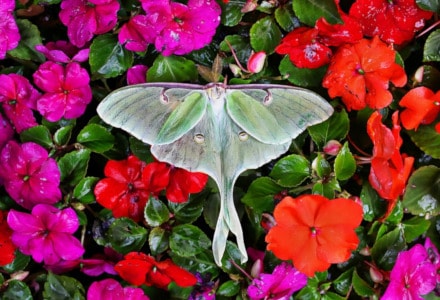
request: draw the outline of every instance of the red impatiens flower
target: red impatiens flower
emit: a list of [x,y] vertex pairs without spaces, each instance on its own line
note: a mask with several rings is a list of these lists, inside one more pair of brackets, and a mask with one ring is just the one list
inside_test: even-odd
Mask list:
[[94,190],[97,202],[106,208],[110,209],[115,217],[129,217],[136,221],[140,221],[143,216],[143,211],[150,194],[145,183],[142,179],[142,171],[146,164],[141,161],[137,157],[132,155],[125,160],[119,161],[109,160],[104,169],[104,173],[106,177],[98,182]]
[[5,212],[4,212],[0,210],[0,266],[3,266],[8,264],[12,262],[15,258],[15,252],[16,248],[11,239],[12,231],[7,224],[5,216],[6,216]]
[[314,273],[327,270],[332,263],[340,263],[346,261],[359,244],[359,240],[354,230],[361,223],[363,216],[362,206],[352,200],[340,198],[331,200],[319,195],[303,195],[296,198],[286,197],[275,207],[274,216],[277,224],[271,228],[266,237],[267,249],[272,251],[281,260],[292,260],[294,265],[297,270],[311,277]]
[[424,124],[424,125],[432,123],[436,119],[440,112],[440,91],[436,93],[426,87],[416,87],[408,92],[401,100],[398,104],[406,109],[401,112],[400,117],[403,127],[407,129],[417,129],[420,124]]
[[378,36],[387,43],[402,44],[413,39],[415,32],[423,28],[426,20],[430,19],[433,14],[432,12],[421,10],[416,4],[416,0],[358,0],[350,7],[349,15],[357,19],[363,27],[364,34],[368,36]]
[[368,106],[374,109],[379,109],[388,106],[392,100],[392,95],[388,90],[390,81],[396,86],[400,87],[406,84],[407,78],[403,67],[395,63],[396,52],[383,42],[376,36],[371,40],[363,39],[354,44],[348,44],[341,46],[333,57],[322,84],[328,91],[330,97],[334,98],[340,96],[345,104],[348,110],[359,110]]
[[276,47],[275,52],[279,54],[288,54],[292,64],[299,68],[318,68],[328,63],[332,54],[331,49],[318,41],[318,29],[305,27],[300,27],[293,30],[282,39],[281,44]]
[[197,278],[191,273],[173,263],[171,259],[167,259],[159,262],[152,257],[140,252],[131,252],[126,255],[125,258],[116,264],[115,269],[119,276],[130,284],[138,286],[144,284],[148,286],[155,286],[162,289],[166,289],[169,284],[174,281],[179,287],[189,287],[195,285],[197,282]]
[[147,165],[144,170],[142,175],[149,189],[153,194],[157,194],[164,189],[166,189],[166,197],[169,201],[179,203],[186,202],[191,193],[197,193],[203,190],[209,177],[205,174],[197,172],[190,172],[180,168],[175,167],[166,163],[160,162],[154,162]]
[[371,168],[369,178],[369,182],[382,198],[390,201],[387,214],[393,210],[399,196],[403,194],[407,180],[411,172],[414,160],[414,157],[406,157],[401,155],[400,150],[402,143],[402,139],[400,136],[400,127],[398,124],[398,114],[397,110],[392,116],[393,126],[392,130],[383,125],[380,113],[376,111],[370,117],[367,123],[367,132],[373,142],[373,156],[371,162]]

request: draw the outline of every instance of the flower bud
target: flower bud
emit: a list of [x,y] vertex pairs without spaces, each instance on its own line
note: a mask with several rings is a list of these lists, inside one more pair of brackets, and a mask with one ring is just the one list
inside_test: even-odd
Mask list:
[[262,260],[261,259],[257,259],[252,266],[250,274],[253,278],[257,278],[264,269],[264,265]]
[[258,73],[263,69],[265,62],[267,54],[263,51],[258,51],[260,52],[252,53],[248,61],[247,66],[248,71],[252,73]]
[[239,66],[238,66],[235,64],[229,64],[229,67],[234,76],[236,76],[236,77],[240,75],[241,74],[241,70],[240,70]]
[[418,68],[414,74],[414,76],[413,80],[417,83],[422,83],[424,75],[424,66],[422,66]]
[[371,266],[369,270],[370,278],[371,276],[372,281],[376,283],[380,283],[383,282],[384,278],[382,272],[375,267]]
[[331,140],[327,142],[327,143],[323,148],[324,153],[329,155],[333,155],[333,156],[337,155],[342,147],[341,143],[339,141],[335,140]]
[[241,12],[244,13],[250,12],[255,10],[258,6],[258,2],[255,0],[247,0],[244,6],[242,7]]

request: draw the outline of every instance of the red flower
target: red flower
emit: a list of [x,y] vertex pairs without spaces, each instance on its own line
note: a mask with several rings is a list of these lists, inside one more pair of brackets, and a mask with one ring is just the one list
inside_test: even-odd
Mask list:
[[12,262],[15,258],[15,252],[16,248],[11,239],[12,232],[7,223],[5,217],[5,212],[4,212],[0,210],[0,262],[0,266],[3,266],[8,264]]
[[390,80],[396,86],[402,86],[406,84],[407,77],[403,68],[395,62],[395,51],[389,47],[376,36],[371,40],[363,39],[355,44],[347,44],[340,47],[332,59],[331,63],[323,80],[323,86],[327,88],[330,97],[334,98],[340,96],[348,109],[360,110],[368,106],[375,109],[386,107],[392,102],[392,95],[388,90]]
[[167,287],[173,280],[179,287],[189,287],[194,285],[198,282],[196,276],[182,268],[176,265],[169,259],[158,262],[152,257],[140,252],[131,252],[126,255],[124,259],[116,264],[115,269],[119,276],[130,284],[138,286],[144,284],[148,286],[155,286],[163,289],[167,289]]
[[160,162],[154,162],[147,165],[144,169],[142,176],[149,189],[150,192],[157,195],[161,190],[166,189],[166,196],[169,201],[180,203],[188,201],[189,194],[201,192],[206,184],[208,177],[206,174],[195,172],[190,172],[180,168],[175,167],[166,163]]
[[388,43],[402,44],[413,39],[415,32],[423,28],[426,20],[430,19],[433,14],[432,12],[422,10],[416,5],[415,0],[358,0],[350,7],[349,15],[357,19],[363,27],[363,31],[365,35],[370,36],[378,35],[380,38]]
[[407,129],[417,129],[420,124],[430,124],[436,119],[440,112],[440,92],[435,93],[428,88],[424,87],[418,87],[411,90],[403,97],[399,103],[400,106],[405,107],[405,110],[401,112],[400,118],[402,122],[403,127]]
[[331,200],[319,195],[303,195],[296,198],[286,197],[277,205],[274,211],[274,217],[277,223],[269,232],[266,237],[267,249],[272,251],[279,259],[293,261],[295,267],[301,272],[311,277],[314,273],[327,270],[332,263],[338,263],[346,261],[350,256],[352,251],[357,248],[359,241],[354,229],[360,225],[363,217],[362,206],[351,200],[340,198]]
[[104,169],[104,173],[106,177],[98,182],[94,190],[97,202],[106,208],[110,209],[115,217],[129,217],[136,221],[142,220],[143,215],[143,211],[150,194],[145,183],[142,179],[142,171],[145,166],[144,162],[140,161],[137,157],[132,155],[125,160],[119,161],[109,160]]
[[332,54],[331,49],[318,41],[318,30],[314,28],[300,27],[295,29],[283,38],[280,45],[277,46],[275,50],[277,54],[288,54],[292,64],[299,68],[318,68],[328,63]]
[[369,182],[382,198],[390,201],[387,214],[393,209],[399,196],[403,194],[407,180],[411,172],[414,160],[414,157],[405,157],[400,154],[400,148],[402,144],[402,139],[400,136],[400,127],[398,124],[398,111],[392,115],[393,127],[391,130],[382,124],[380,113],[376,111],[370,117],[367,123],[367,131],[374,145],[369,178]]

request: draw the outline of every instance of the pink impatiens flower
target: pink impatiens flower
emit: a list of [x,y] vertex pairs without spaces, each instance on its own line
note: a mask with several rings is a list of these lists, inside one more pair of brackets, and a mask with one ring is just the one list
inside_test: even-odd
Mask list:
[[0,151],[7,142],[13,138],[14,132],[14,131],[11,125],[7,119],[0,113]]
[[18,133],[29,128],[38,125],[33,114],[32,110],[36,110],[37,106],[36,104],[40,94],[30,83],[25,77],[15,74],[2,74],[0,77],[0,102],[4,112],[11,122],[15,129]]
[[84,49],[80,49],[75,46],[69,42],[61,40],[54,42],[50,42],[45,45],[36,45],[35,49],[40,52],[49,60],[55,62],[63,63],[67,63],[73,61],[79,62],[83,62],[87,60],[89,55],[89,48]]
[[6,52],[15,48],[18,46],[20,39],[19,29],[18,29],[13,13],[15,6],[15,0],[2,0],[0,6],[0,32],[3,34],[0,34],[0,59],[4,59],[6,55]]
[[65,67],[56,63],[50,61],[41,65],[37,71],[33,74],[34,80],[36,85],[46,93],[38,99],[37,110],[48,120],[52,122],[58,121],[62,118],[71,119],[81,116],[84,112],[87,105],[92,99],[92,92],[89,84],[90,78],[86,69],[82,68],[78,63],[74,62],[68,63]]
[[54,265],[63,261],[75,260],[82,256],[85,250],[78,239],[73,236],[79,227],[79,223],[78,216],[72,208],[68,208],[60,210],[58,208],[45,204],[39,204],[34,207],[30,214],[11,209],[8,215],[7,220],[8,224],[13,231],[12,236],[12,240],[22,253],[27,255],[31,255],[34,260],[39,263],[43,262],[48,265]]
[[6,190],[12,199],[25,208],[30,209],[40,203],[54,204],[61,199],[61,192],[59,188],[60,178],[60,172],[55,160],[48,157],[48,152],[41,146],[32,142],[28,142],[21,145],[14,141],[9,141],[5,146],[1,152],[0,159],[0,177],[3,181]]
[[127,84],[130,85],[142,83],[145,83],[147,78],[146,79],[147,74],[146,73],[148,69],[148,67],[144,65],[135,65],[133,66],[127,70]]
[[83,47],[86,43],[92,39],[94,34],[102,34],[111,30],[117,24],[117,13],[120,7],[118,0],[63,0],[61,3],[61,9],[59,16],[62,23],[67,26],[67,33],[70,41],[77,47]]
[[87,300],[105,299],[108,300],[149,300],[149,297],[145,295],[141,288],[127,287],[122,287],[120,283],[114,279],[109,278],[100,281],[96,281],[92,283],[88,290],[87,295]]

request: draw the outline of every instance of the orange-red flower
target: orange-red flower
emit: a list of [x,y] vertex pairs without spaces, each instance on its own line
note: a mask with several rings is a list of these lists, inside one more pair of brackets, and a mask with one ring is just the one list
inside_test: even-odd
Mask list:
[[348,110],[359,110],[368,106],[374,109],[384,108],[390,104],[392,100],[392,95],[388,90],[390,81],[396,86],[402,86],[406,84],[407,78],[404,69],[399,65],[395,61],[396,52],[375,36],[372,40],[363,39],[354,44],[347,44],[340,47],[332,59],[329,67],[323,81],[323,86],[328,89],[329,96],[333,98],[340,96],[345,104]]
[[411,90],[403,97],[398,104],[406,109],[401,112],[400,117],[403,127],[407,129],[417,129],[420,124],[430,124],[436,119],[440,112],[440,91],[436,93],[426,87],[418,87]]
[[402,144],[402,140],[400,133],[401,128],[398,124],[398,112],[395,112],[392,117],[393,125],[392,129],[387,128],[382,122],[380,113],[376,111],[370,117],[367,123],[367,132],[373,142],[373,156],[371,162],[371,168],[369,178],[369,182],[382,198],[390,201],[387,214],[390,213],[396,203],[399,196],[403,194],[407,180],[411,172],[414,160],[414,157],[406,157],[400,153],[400,148]]
[[319,195],[303,195],[296,198],[286,197],[277,205],[274,211],[274,217],[277,223],[269,232],[266,237],[267,249],[272,251],[277,257],[283,260],[292,260],[295,267],[301,272],[309,276],[313,276],[315,272],[326,271],[332,263],[340,263],[346,261],[350,256],[352,251],[357,248],[359,241],[354,229],[360,225],[363,217],[362,206],[352,200],[340,198],[331,200]]
[[129,283],[138,286],[144,284],[148,286],[155,286],[163,289],[167,289],[168,285],[173,281],[181,287],[189,287],[194,285],[198,282],[196,276],[182,268],[176,265],[169,259],[158,262],[152,257],[143,253],[137,252],[131,252],[124,256],[126,257],[115,265],[115,270],[119,275],[123,279]]
[[16,248],[11,239],[12,231],[9,227],[6,221],[5,214],[5,212],[0,210],[0,266],[3,266],[8,264],[12,262],[15,258],[15,252]]

